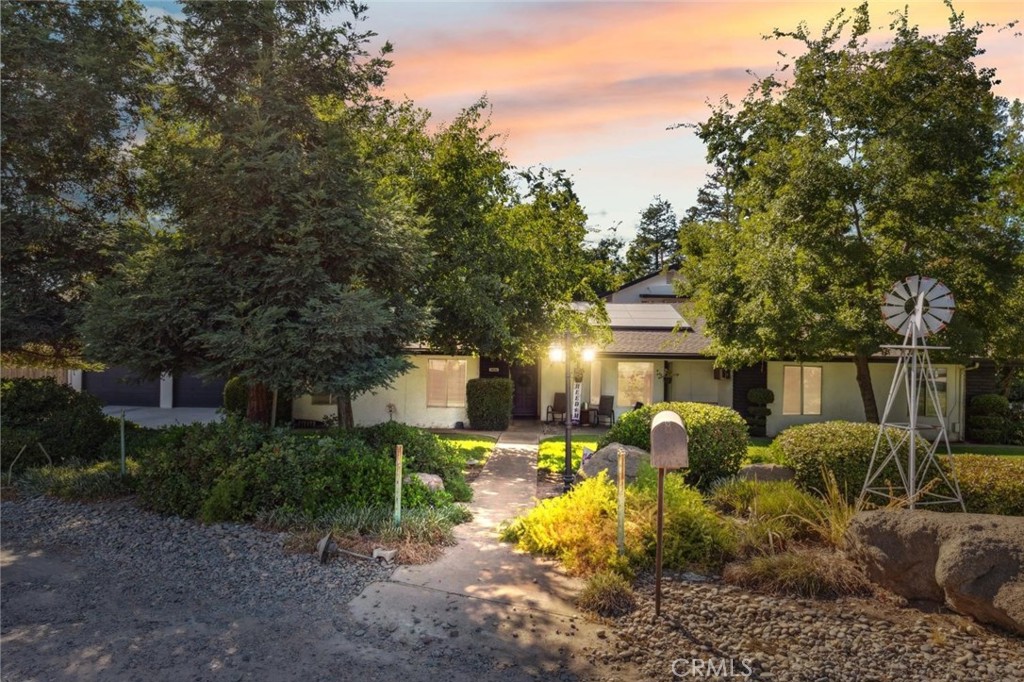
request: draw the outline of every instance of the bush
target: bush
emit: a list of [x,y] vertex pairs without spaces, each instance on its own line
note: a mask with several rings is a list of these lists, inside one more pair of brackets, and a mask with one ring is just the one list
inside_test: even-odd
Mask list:
[[966,508],[968,512],[1020,516],[1024,516],[1024,457],[1013,458],[979,455],[959,455],[954,457],[955,471]]
[[472,498],[472,490],[466,482],[463,471],[465,463],[459,449],[447,443],[428,431],[398,422],[386,422],[369,427],[356,428],[355,433],[374,449],[386,449],[393,461],[395,445],[403,444],[404,471],[428,473],[440,476],[444,482],[446,491],[451,494],[455,501],[466,502]]
[[730,408],[697,403],[671,402],[644,406],[621,416],[597,445],[602,447],[612,442],[618,442],[650,450],[650,427],[654,415],[663,410],[671,410],[680,415],[685,425],[689,439],[689,455],[690,467],[686,474],[686,481],[705,490],[717,479],[733,476],[739,470],[747,450],[747,425],[739,414]]
[[97,398],[57,383],[51,378],[38,379],[12,379],[0,381],[0,424],[3,430],[3,445],[0,463],[5,475],[23,447],[25,448],[15,465],[15,472],[46,464],[48,459],[35,443],[41,443],[49,455],[53,466],[71,461],[90,462],[104,458],[104,447],[115,430],[115,422],[103,414],[101,402]]
[[747,394],[747,398],[750,405],[747,409],[748,416],[747,420],[754,435],[763,436],[765,432],[767,417],[771,415],[772,411],[766,406],[774,402],[775,397],[773,391],[767,388],[762,387],[750,389]]
[[194,424],[169,430],[162,445],[141,453],[140,460],[141,468],[138,485],[141,502],[145,506],[158,512],[195,518],[220,475],[233,463],[258,451],[273,434],[268,429],[229,415],[223,422],[208,424]]
[[970,440],[981,443],[1002,443],[1009,442],[1014,439],[1016,429],[1012,419],[1010,403],[1005,397],[995,394],[981,394],[973,397],[969,405],[967,421],[967,435]]
[[16,486],[19,492],[27,496],[47,495],[70,501],[95,501],[115,498],[133,494],[139,469],[137,461],[133,459],[126,459],[126,474],[122,476],[119,462],[107,461],[89,465],[73,465],[56,467],[45,466],[25,471],[17,480]]
[[833,550],[800,549],[782,553],[756,556],[747,561],[727,565],[722,575],[726,582],[761,591],[777,594],[786,594],[809,598],[837,598],[847,596],[868,596],[874,591],[866,576],[842,554]]
[[732,479],[718,482],[712,490],[710,502],[713,507],[738,518],[738,554],[771,553],[782,550],[795,540],[807,540],[816,537],[814,530],[814,519],[818,517],[820,503],[814,497],[798,488],[790,481],[761,482]]
[[514,386],[512,379],[498,378],[480,378],[468,380],[466,388],[467,412],[470,425],[473,429],[487,430],[507,430],[511,417]]
[[584,610],[590,611],[604,617],[615,618],[628,614],[636,609],[636,597],[629,581],[620,574],[609,571],[605,571],[596,574],[590,578],[577,598],[577,605]]
[[[848,500],[857,499],[865,483],[879,430],[879,426],[874,424],[839,421],[831,421],[790,427],[779,434],[770,447],[780,460],[795,470],[795,482],[802,488],[824,494],[828,486],[823,471],[831,471],[834,475],[839,488]],[[901,487],[899,473],[894,462],[890,463],[875,482],[883,484],[887,481]],[[890,435],[895,442],[902,434],[893,429]],[[919,442],[919,452],[923,455],[927,447]],[[886,444],[883,440],[882,458],[887,454]],[[902,454],[906,456],[906,445]]]
[[223,406],[226,413],[242,418],[246,415],[248,399],[248,388],[244,381],[239,377],[232,377],[225,384],[223,391]]

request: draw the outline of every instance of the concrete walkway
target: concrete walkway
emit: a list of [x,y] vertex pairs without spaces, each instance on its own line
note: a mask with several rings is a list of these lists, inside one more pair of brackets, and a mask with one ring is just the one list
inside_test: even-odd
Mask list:
[[571,602],[583,583],[564,574],[556,565],[513,550],[509,545],[498,542],[498,525],[533,506],[536,487],[536,466],[539,431],[537,424],[516,424],[503,434],[478,479],[474,482],[473,521],[456,528],[458,545],[446,551],[443,557],[430,565],[398,567],[389,581],[371,584],[349,605],[354,616],[367,624],[385,629],[396,642],[414,646],[454,647],[461,654],[492,662],[496,669],[503,670],[502,679],[634,679],[628,671],[597,670],[575,653],[586,647],[604,646],[598,634],[605,627],[584,617]]

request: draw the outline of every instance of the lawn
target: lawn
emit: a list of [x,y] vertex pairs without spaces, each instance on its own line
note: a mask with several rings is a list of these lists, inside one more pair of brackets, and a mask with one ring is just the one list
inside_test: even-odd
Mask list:
[[444,433],[438,434],[438,438],[452,445],[457,448],[464,462],[475,460],[480,467],[490,456],[496,443],[496,439],[486,436],[475,434],[460,434]]
[[[564,470],[565,452],[565,441],[564,436],[553,436],[542,440],[539,445],[538,464],[538,469],[544,469],[555,472],[560,472]],[[572,471],[578,470],[582,459],[582,448],[586,447],[596,451],[598,438],[590,436],[572,436]]]
[[[991,445],[964,443],[955,443],[950,446],[952,454],[966,454],[996,456],[1008,458],[1024,457],[1024,446],[1014,445]],[[770,463],[774,461],[769,447],[773,439],[768,437],[749,437],[747,451],[746,463]],[[940,450],[939,455],[944,454]]]

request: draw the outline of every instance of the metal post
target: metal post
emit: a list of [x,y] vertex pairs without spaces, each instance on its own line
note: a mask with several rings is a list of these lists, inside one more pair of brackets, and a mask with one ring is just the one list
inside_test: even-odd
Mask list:
[[126,451],[125,428],[125,411],[122,409],[120,424],[120,453],[121,457],[120,462],[120,468],[121,476],[126,475]]
[[625,486],[626,482],[625,471],[625,449],[619,448],[617,452],[618,459],[617,480],[618,497],[617,502],[618,507],[617,512],[617,543],[619,556],[625,555]]
[[400,524],[401,520],[401,507],[403,474],[403,444],[396,444],[396,451],[395,499],[394,513],[393,520],[396,525]]
[[657,519],[656,552],[655,595],[655,617],[660,616],[661,598],[661,587],[663,552],[663,508],[664,486],[665,468],[658,467],[658,487],[657,494],[658,500]]
[[572,388],[571,359],[572,355],[571,342],[571,333],[567,330],[564,334],[565,385],[566,404],[564,417],[565,421],[565,458],[563,478],[564,487],[562,491],[567,492],[571,490],[574,479],[572,468],[571,422]]

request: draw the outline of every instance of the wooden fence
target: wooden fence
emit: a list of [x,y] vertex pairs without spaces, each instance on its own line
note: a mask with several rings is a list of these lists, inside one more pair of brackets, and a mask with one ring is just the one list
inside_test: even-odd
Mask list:
[[69,384],[69,371],[65,369],[47,369],[5,366],[0,367],[0,368],[0,378],[6,379],[13,378],[29,378],[33,379],[49,377],[54,379],[61,384]]

